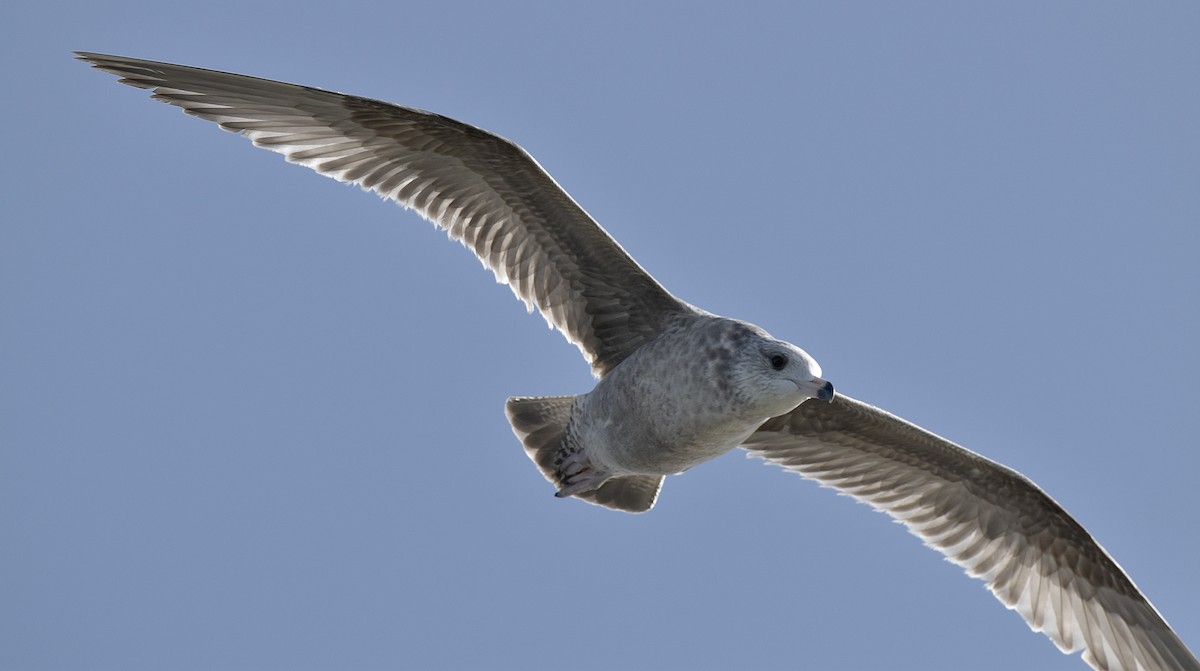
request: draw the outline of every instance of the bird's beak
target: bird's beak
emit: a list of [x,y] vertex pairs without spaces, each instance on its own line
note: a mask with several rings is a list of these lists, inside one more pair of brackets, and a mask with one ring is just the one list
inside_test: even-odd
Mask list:
[[799,388],[812,398],[829,402],[832,402],[835,396],[833,385],[829,382],[821,378],[817,377],[807,382],[798,383]]

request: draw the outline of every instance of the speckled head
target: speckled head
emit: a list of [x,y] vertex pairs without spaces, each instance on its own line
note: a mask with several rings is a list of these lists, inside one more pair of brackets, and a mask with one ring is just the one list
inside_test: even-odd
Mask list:
[[833,385],[821,377],[821,366],[806,352],[793,344],[773,338],[763,330],[748,324],[734,322],[726,326],[722,344],[730,356],[732,365],[726,370],[733,393],[750,410],[765,417],[777,416],[791,411],[801,403],[809,399],[832,401],[834,396]]

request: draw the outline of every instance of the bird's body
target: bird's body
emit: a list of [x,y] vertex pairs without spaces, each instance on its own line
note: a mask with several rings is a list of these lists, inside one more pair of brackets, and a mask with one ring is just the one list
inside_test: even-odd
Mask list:
[[[747,346],[772,352],[785,350],[786,344],[771,339],[765,332],[735,320],[698,316],[690,328],[668,333],[638,350],[599,382],[591,392],[581,397],[575,417],[580,443],[588,447],[589,456],[613,474],[667,475],[679,473],[737,447],[768,418],[785,414],[818,392],[813,388],[810,395],[787,380],[775,394],[754,393],[746,378],[755,378],[748,373],[739,380],[733,375],[739,351]],[[746,356],[745,368],[758,364],[758,357]],[[761,372],[764,376],[770,365],[765,355]],[[803,355],[791,352],[796,361],[804,362]]]
[[257,78],[129,58],[82,53],[79,57],[168,102],[325,175],[360,186],[413,209],[471,249],[531,310],[536,308],[581,351],[599,379],[593,391],[577,396],[509,398],[506,412],[529,457],[563,495],[634,513],[652,508],[664,479],[737,447],[859,499],[904,523],[914,534],[983,581],[998,599],[1066,652],[1083,650],[1084,660],[1097,669],[1200,671],[1200,664],[1108,553],[1057,503],[1022,475],[883,411],[833,391],[808,353],[749,324],[712,315],[676,299],[646,272],[518,146],[486,131],[434,114],[370,99]]
[[[661,476],[679,473],[723,454],[740,445],[768,419],[789,412],[808,399],[833,400],[833,386],[819,377],[820,369],[807,353],[745,322],[722,318],[689,309],[673,321],[672,327],[631,354],[601,378],[591,392],[575,397],[553,397],[570,412],[554,421],[532,423],[522,412],[528,408],[541,409],[550,399],[509,399],[508,415],[535,463],[547,478],[559,486],[559,496],[579,495],[592,502],[632,512],[648,510],[654,503],[653,496],[634,506],[615,505],[587,496],[610,480],[627,476],[654,476],[661,485]],[[545,431],[558,431],[562,438],[548,444],[544,439]]]

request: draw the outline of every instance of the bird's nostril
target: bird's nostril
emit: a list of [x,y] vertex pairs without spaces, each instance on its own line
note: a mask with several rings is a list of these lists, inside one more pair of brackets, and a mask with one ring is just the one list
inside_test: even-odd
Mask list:
[[833,385],[828,381],[818,390],[818,400],[832,401],[835,395]]

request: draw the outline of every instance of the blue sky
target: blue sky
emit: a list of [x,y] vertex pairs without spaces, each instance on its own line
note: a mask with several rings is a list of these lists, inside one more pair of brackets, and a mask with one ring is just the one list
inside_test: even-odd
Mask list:
[[1120,3],[798,3],[730,8],[700,3],[214,3],[24,3],[0,9],[7,103],[0,269],[0,669],[764,668],[861,669],[1081,669],[954,567],[869,508],[735,452],[667,482],[657,509],[637,518],[555,498],[511,434],[502,410],[507,395],[583,393],[593,382],[576,350],[513,299],[469,254],[411,213],[292,165],[70,60],[74,48],[191,64],[347,91],[438,111],[517,140],[668,289],[707,310],[752,321],[811,352],[840,391],[880,406],[1027,474],[1072,512],[1118,560],[1193,650],[1200,645],[1197,511],[1200,248],[1200,8]]

